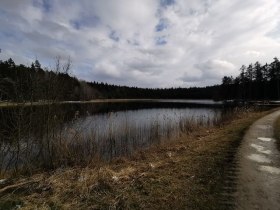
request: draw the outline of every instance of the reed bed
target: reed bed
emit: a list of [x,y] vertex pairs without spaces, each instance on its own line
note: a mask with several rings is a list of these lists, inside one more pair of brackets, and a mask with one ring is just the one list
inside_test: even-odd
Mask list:
[[159,145],[178,137],[183,134],[188,134],[203,128],[208,128],[216,126],[220,126],[234,118],[239,113],[249,111],[242,108],[237,108],[221,112],[217,112],[212,115],[192,116],[175,116],[179,119],[176,121],[165,116],[160,119],[155,119],[143,125],[133,123],[126,118],[121,123],[117,123],[111,118],[118,113],[109,113],[105,115],[106,121],[105,125],[100,126],[95,120],[94,116],[88,116],[88,120],[79,115],[79,111],[75,111],[70,115],[64,111],[62,107],[51,103],[47,105],[37,108],[29,106],[27,112],[25,107],[20,106],[16,109],[10,109],[6,110],[2,123],[8,125],[0,134],[0,173],[1,177],[22,174],[30,174],[44,170],[50,170],[72,166],[86,166],[95,164],[98,162],[111,161],[115,158],[122,157],[129,157],[137,150],[142,150],[154,145]]

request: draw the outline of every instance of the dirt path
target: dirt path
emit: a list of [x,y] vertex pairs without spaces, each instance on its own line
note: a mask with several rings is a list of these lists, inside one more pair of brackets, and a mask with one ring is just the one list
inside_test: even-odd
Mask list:
[[273,123],[280,114],[280,110],[275,112],[264,117],[255,122],[250,128],[244,137],[243,142],[238,153],[238,163],[237,188],[235,196],[236,200],[236,209],[253,210],[253,209],[268,210],[280,210],[280,154],[276,147],[275,140],[273,137]]

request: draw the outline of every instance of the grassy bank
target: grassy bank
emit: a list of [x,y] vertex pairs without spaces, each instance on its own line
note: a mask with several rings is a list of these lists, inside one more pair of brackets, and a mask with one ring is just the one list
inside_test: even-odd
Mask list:
[[274,137],[276,138],[277,142],[277,147],[280,152],[280,117],[278,117],[274,124]]
[[7,209],[12,206],[18,205],[25,209],[149,209],[219,209],[220,197],[223,186],[226,170],[231,164],[233,156],[232,151],[238,147],[244,133],[250,124],[269,112],[243,112],[235,116],[234,120],[222,126],[209,129],[202,128],[187,134],[183,134],[177,139],[167,144],[156,146],[147,150],[139,152],[129,159],[116,159],[111,164],[101,163],[96,164],[93,160],[92,165],[86,168],[61,168],[49,173],[40,173],[27,178],[19,178],[0,184],[0,209]]

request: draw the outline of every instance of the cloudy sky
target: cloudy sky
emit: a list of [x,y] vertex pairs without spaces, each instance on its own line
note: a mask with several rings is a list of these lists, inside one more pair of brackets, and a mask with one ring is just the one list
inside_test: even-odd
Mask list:
[[117,84],[144,87],[182,87],[210,85],[219,83],[224,75],[237,75],[241,65],[250,63],[258,60],[263,63],[272,61],[273,57],[280,55],[280,0],[129,0],[0,0],[0,47],[2,51],[0,55],[1,61],[11,57],[18,63],[29,65],[35,58],[39,59],[43,66],[53,66],[55,56],[59,56],[63,59],[70,57],[72,61],[72,75],[88,81],[102,81]]

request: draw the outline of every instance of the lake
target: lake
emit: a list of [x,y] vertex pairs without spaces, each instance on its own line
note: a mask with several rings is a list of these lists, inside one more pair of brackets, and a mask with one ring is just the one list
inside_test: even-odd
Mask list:
[[53,167],[89,162],[96,158],[106,160],[110,160],[116,157],[132,155],[136,150],[147,148],[151,145],[162,143],[180,135],[180,133],[197,129],[201,126],[210,126],[219,122],[223,116],[226,110],[223,103],[210,100],[130,100],[128,101],[116,100],[95,103],[93,102],[68,102],[63,104],[19,107],[8,107],[0,109],[1,124],[1,130],[0,134],[1,140],[1,152],[0,163],[2,163],[2,168],[8,164],[13,166],[26,164],[37,165],[43,164]]

